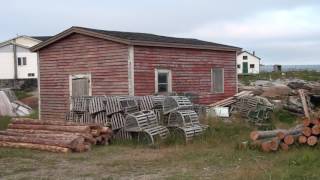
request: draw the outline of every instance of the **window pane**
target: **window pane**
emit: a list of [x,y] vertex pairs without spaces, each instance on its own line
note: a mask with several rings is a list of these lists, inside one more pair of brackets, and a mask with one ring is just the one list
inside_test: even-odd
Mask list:
[[213,87],[213,91],[215,92],[219,92],[219,93],[224,91],[224,83],[223,68],[214,68],[212,71]]
[[247,60],[249,58],[247,56],[243,56],[243,60]]
[[168,84],[158,84],[158,92],[168,92]]
[[18,65],[21,65],[21,58],[18,58]]
[[254,68],[255,67],[254,64],[250,64],[250,68]]
[[168,73],[158,73],[158,81],[159,85],[161,83],[168,83]]
[[23,65],[26,65],[27,64],[26,59],[26,57],[23,57]]

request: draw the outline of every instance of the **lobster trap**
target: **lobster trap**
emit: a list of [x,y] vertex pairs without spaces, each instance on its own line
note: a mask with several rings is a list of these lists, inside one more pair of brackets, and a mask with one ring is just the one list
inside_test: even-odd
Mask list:
[[128,132],[139,133],[144,133],[148,136],[149,140],[149,144],[154,144],[156,138],[164,139],[168,136],[169,132],[169,130],[164,126],[159,125],[157,118],[153,111],[140,111],[127,115],[129,116],[126,116],[125,130]]

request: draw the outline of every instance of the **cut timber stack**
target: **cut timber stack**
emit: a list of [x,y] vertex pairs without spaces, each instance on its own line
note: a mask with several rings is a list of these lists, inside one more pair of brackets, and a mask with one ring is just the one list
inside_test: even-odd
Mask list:
[[285,129],[279,129],[267,131],[254,131],[250,133],[250,138],[253,142],[254,147],[258,147],[265,152],[276,151],[280,149],[287,151],[292,145],[297,144],[305,144],[309,146],[314,146],[319,143],[320,131],[320,118],[313,120],[305,119],[302,124],[300,124],[293,128],[287,130]]
[[80,124],[76,123],[60,121],[52,121],[34,120],[26,118],[21,118],[19,119],[13,119],[11,123],[8,125],[8,129],[5,131],[0,131],[0,147],[26,148],[29,149],[41,150],[53,152],[84,152],[90,150],[92,145],[103,145],[107,144],[112,135],[112,131],[110,128],[97,125]]
[[237,98],[238,99],[245,96],[252,96],[252,92],[250,91],[243,91],[239,93],[238,93],[233,96],[226,99],[224,99],[222,100],[209,105],[207,106],[212,107],[222,107],[229,106],[237,102]]

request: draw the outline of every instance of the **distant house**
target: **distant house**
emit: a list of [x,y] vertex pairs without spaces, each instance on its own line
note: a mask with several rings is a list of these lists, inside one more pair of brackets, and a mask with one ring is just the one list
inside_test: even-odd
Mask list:
[[50,37],[44,36],[36,37],[22,36],[18,36],[18,37],[8,40],[4,42],[0,43],[0,80],[28,79],[36,79],[38,74],[37,53],[29,51],[29,48],[43,41],[48,39]]
[[257,55],[256,57],[255,52],[251,53],[246,51],[241,51],[237,56],[237,73],[240,74],[259,74],[260,72],[260,60],[261,60]]
[[64,119],[65,113],[70,111],[70,96],[111,95],[127,95],[138,96],[168,93],[188,93],[195,94],[198,104],[208,104],[234,95],[237,91],[236,54],[242,48],[193,39],[169,37],[143,33],[124,32],[100,30],[80,27],[72,27],[31,48],[35,52],[39,52],[39,67],[40,75],[39,79],[40,103],[40,115],[42,119]]

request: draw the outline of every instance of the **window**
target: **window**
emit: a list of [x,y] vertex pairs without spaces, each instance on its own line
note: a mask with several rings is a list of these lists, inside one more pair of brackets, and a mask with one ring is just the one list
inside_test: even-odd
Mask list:
[[248,56],[243,56],[243,60],[247,60],[248,58]]
[[156,69],[155,74],[155,82],[156,80],[155,87],[155,91],[156,93],[160,93],[171,92],[172,91],[171,80],[171,71],[169,70],[160,69]]
[[22,60],[19,56],[18,61],[18,65],[21,66],[22,64]]
[[23,62],[23,65],[27,65],[27,62],[26,57],[24,57],[22,58]]
[[18,66],[27,65],[27,58],[25,57],[18,57],[17,59],[18,63],[17,61]]
[[36,75],[33,73],[28,73],[28,77],[34,77]]
[[250,64],[250,68],[255,68],[255,65],[254,64]]
[[210,71],[212,71],[212,92],[219,93],[223,93],[224,91],[224,69],[222,68],[214,68]]
[[240,63],[239,65],[238,63],[237,68],[240,69],[241,67]]

